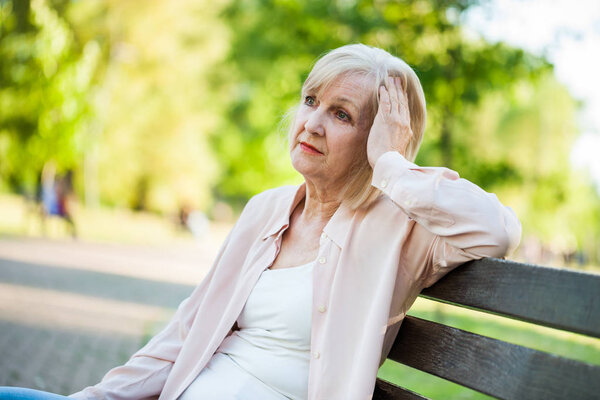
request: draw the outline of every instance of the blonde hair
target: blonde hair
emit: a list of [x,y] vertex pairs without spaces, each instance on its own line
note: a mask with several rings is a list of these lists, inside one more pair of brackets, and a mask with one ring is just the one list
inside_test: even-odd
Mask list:
[[[387,76],[396,76],[400,77],[407,93],[410,117],[410,123],[413,134],[407,148],[405,157],[411,161],[415,159],[423,137],[426,119],[426,106],[424,94],[419,80],[412,68],[405,62],[382,49],[361,44],[350,44],[335,49],[327,53],[317,61],[304,83],[301,92],[311,92],[316,93],[326,88],[341,76],[362,75],[372,78],[371,98],[367,115],[370,120],[369,129],[376,114],[379,103],[379,87],[384,84]],[[357,158],[349,180],[343,195],[345,201],[354,209],[370,204],[378,196],[378,191],[370,185],[373,171],[367,159],[366,142],[357,153]]]

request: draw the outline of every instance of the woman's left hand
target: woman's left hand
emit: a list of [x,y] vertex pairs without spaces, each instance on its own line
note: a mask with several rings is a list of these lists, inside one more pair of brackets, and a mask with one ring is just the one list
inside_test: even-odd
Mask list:
[[406,150],[413,134],[410,124],[410,116],[407,96],[405,91],[402,87],[401,77],[387,77],[386,87],[382,85],[379,89],[380,100],[378,110],[370,131],[367,144],[367,155],[369,163],[373,167],[380,156],[384,153],[390,151],[397,151],[404,156],[406,155]]

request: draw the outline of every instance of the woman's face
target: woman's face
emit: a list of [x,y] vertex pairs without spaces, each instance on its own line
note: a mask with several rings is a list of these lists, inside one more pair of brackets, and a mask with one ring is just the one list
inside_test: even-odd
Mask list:
[[291,158],[293,166],[307,180],[332,190],[340,190],[345,184],[354,166],[366,161],[366,142],[372,120],[369,116],[368,103],[371,94],[372,78],[360,75],[338,77],[328,88],[317,93],[302,92],[302,100],[294,121],[290,147]]

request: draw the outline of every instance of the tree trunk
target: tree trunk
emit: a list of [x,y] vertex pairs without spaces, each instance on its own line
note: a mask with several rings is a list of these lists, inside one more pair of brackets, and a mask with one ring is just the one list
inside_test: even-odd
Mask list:
[[452,169],[453,165],[452,148],[452,133],[451,131],[452,117],[448,111],[445,111],[443,118],[441,128],[440,147],[443,165],[445,167]]

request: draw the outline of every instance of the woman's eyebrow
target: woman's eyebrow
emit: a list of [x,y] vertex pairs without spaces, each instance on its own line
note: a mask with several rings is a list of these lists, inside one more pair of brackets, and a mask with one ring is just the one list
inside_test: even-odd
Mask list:
[[343,97],[336,97],[332,99],[332,103],[335,104],[340,104],[349,105],[355,109],[357,112],[359,109],[359,107],[351,100],[347,98]]

